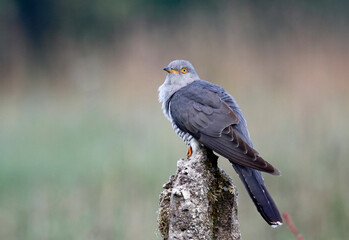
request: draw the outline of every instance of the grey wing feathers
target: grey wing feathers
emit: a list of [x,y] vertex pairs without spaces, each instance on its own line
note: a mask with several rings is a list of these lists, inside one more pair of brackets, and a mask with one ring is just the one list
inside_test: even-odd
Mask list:
[[279,175],[279,171],[263,159],[258,154],[246,141],[246,137],[241,137],[238,130],[234,128],[241,120],[239,117],[226,102],[222,100],[217,92],[223,89],[210,85],[206,82],[200,80],[194,82],[179,90],[172,96],[170,104],[170,114],[175,124],[184,132],[188,132],[202,144],[227,158],[232,162],[240,165],[249,167],[272,174]]
[[240,165],[252,168],[269,173],[276,175],[280,175],[280,172],[270,164],[258,155],[258,152],[256,151],[243,141],[239,135],[235,132],[231,126],[229,126],[227,131],[227,133],[223,133],[221,138],[215,138],[215,139],[204,134],[201,134],[199,141],[209,148],[215,151],[223,156],[227,158],[231,161]]

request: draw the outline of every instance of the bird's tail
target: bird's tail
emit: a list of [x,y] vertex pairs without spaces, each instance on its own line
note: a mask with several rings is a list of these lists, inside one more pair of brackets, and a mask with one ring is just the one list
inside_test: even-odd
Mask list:
[[261,215],[269,225],[273,226],[282,225],[282,219],[276,205],[273,200],[266,188],[264,184],[264,181],[259,171],[249,168],[240,165],[232,164],[236,172],[237,172],[245,186],[248,192],[254,203]]

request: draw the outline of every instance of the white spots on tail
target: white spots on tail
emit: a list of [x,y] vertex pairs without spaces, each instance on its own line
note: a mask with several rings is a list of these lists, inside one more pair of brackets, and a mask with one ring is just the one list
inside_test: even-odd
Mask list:
[[282,222],[276,221],[278,222],[273,222],[273,225],[270,226],[273,228],[277,228],[277,227],[282,225]]

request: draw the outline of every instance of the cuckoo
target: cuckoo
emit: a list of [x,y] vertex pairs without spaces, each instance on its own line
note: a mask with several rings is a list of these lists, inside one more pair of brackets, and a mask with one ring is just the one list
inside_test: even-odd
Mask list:
[[241,179],[256,207],[259,212],[268,224],[275,227],[282,224],[282,219],[275,203],[266,188],[264,182],[261,172],[265,172],[274,175],[280,175],[280,171],[263,159],[254,148],[248,131],[246,122],[240,109],[234,98],[230,95],[221,87],[200,79],[191,63],[185,60],[174,60],[164,70],[168,73],[164,82],[159,88],[159,100],[162,104],[163,111],[165,115],[170,121],[174,130],[183,140],[189,146],[187,154],[190,157],[201,145],[213,151],[228,159]]

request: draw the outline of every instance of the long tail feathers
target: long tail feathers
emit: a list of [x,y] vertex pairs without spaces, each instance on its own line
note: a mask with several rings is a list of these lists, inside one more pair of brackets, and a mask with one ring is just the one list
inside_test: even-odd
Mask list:
[[256,170],[242,166],[234,164],[232,164],[235,170],[238,174],[245,186],[248,192],[254,203],[261,215],[270,226],[277,227],[278,225],[282,225],[282,219],[276,205],[273,200],[266,188],[262,177],[260,172]]

